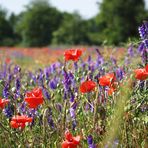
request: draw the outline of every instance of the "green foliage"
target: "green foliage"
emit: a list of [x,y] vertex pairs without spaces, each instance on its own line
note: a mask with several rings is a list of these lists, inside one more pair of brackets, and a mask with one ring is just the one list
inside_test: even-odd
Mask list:
[[146,17],[146,11],[144,8],[144,0],[111,0],[113,1],[108,0],[104,0],[102,4],[100,6],[100,13],[96,18],[97,24],[98,22],[98,27],[101,30],[99,38],[103,41],[103,40],[107,39],[107,41],[111,44],[118,44],[121,42],[123,42],[127,41],[128,37],[132,37],[137,36],[138,32],[137,33],[137,28],[139,25],[141,21],[143,21]]
[[13,37],[13,30],[11,26],[6,18],[6,11],[0,7],[0,44],[1,46],[6,45],[12,45],[13,43],[12,39]]
[[16,29],[17,25],[17,24],[22,16],[22,13],[18,14],[20,15],[16,15],[13,13],[11,13],[8,20],[9,21],[9,25],[10,23],[13,30],[13,38],[12,42],[13,40],[13,45],[16,45],[20,43],[22,39],[19,31],[18,33]]
[[21,32],[22,40],[23,38],[23,43],[28,46],[43,46],[47,45],[51,42],[52,36],[52,32],[56,30],[60,24],[61,16],[60,12],[56,10],[57,9],[52,7],[46,2],[48,1],[43,1],[39,0],[37,1],[33,1],[27,8],[22,17],[22,18],[18,24],[17,28],[18,32]]
[[63,20],[60,26],[53,34],[53,41],[52,39],[53,44],[69,44],[73,45],[72,44],[76,45],[81,44],[89,44],[90,42],[88,36],[88,26],[87,21],[82,20],[82,19],[79,14],[75,13],[73,14],[63,13]]
[[6,16],[6,11],[0,8],[0,45],[4,45],[9,46],[16,45],[20,44],[24,46],[46,46],[50,44],[59,44],[78,45],[82,44],[89,45],[94,45],[109,44],[122,45],[130,39],[132,40],[136,37],[138,33],[137,28],[141,23],[144,19],[148,18],[148,12],[145,8],[144,0],[111,0],[105,0],[100,4],[99,9],[100,10],[97,16],[92,18],[88,20],[83,19],[77,12],[72,14],[64,12],[64,13],[59,11],[55,8],[51,6],[48,0],[33,0],[26,6],[26,10],[18,15],[12,13],[10,16]]

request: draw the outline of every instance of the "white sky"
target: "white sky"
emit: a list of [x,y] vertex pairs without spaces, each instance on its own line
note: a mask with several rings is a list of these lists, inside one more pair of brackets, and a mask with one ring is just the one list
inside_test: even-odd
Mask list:
[[[94,16],[98,13],[98,7],[96,3],[99,2],[103,1],[101,0],[50,0],[50,3],[54,6],[58,8],[59,10],[64,11],[71,12],[78,11],[82,17],[87,18],[85,19],[90,18]],[[17,14],[21,12],[21,11],[25,9],[25,7],[24,6],[28,4],[31,1],[29,0],[0,0],[0,5],[2,5],[2,7],[6,8],[9,12],[13,12]],[[148,0],[145,0],[147,5],[147,9],[148,7]]]

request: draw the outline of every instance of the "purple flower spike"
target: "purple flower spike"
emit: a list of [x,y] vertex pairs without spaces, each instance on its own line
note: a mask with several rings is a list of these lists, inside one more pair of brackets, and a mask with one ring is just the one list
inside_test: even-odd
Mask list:
[[10,83],[12,81],[13,77],[12,73],[11,75],[10,73],[8,76],[8,83]]
[[76,117],[75,110],[72,108],[69,109],[71,117],[71,118],[75,118]]
[[146,38],[147,34],[145,25],[144,24],[138,28],[140,36],[142,40]]
[[16,90],[19,91],[21,87],[20,79],[18,77],[15,82]]
[[9,94],[9,85],[10,84],[6,83],[3,90],[3,97],[8,98]]
[[53,79],[49,82],[49,87],[54,90],[55,88],[56,90],[58,82],[55,78]]
[[100,52],[99,49],[96,49],[96,51],[99,57],[103,57],[102,56]]
[[148,22],[146,21],[145,21],[142,26],[138,28],[140,36],[142,40],[142,41],[139,46],[138,48],[138,52],[141,52],[139,53],[143,52],[144,49],[148,48]]
[[48,124],[52,127],[50,128],[54,128],[54,123],[52,117],[52,116],[51,114],[48,118]]
[[89,146],[89,148],[96,148],[96,146],[93,142],[93,139],[91,135],[90,134],[87,138],[87,142]]
[[119,80],[122,80],[124,76],[125,73],[124,72],[122,68],[118,68],[116,71],[116,75]]
[[132,57],[134,56],[133,45],[129,45],[131,46],[128,48],[128,54],[131,58]]
[[75,98],[74,94],[71,92],[70,102],[74,102],[74,98]]
[[43,89],[43,93],[46,99],[47,98],[49,101],[51,98],[51,97],[49,93],[46,89]]
[[50,73],[47,67],[46,69],[45,67],[44,71],[44,75],[45,73],[46,80],[49,80],[49,77]]
[[20,67],[16,65],[14,68],[14,74],[18,74],[16,73],[20,72],[21,68]]
[[117,64],[117,61],[111,54],[111,57],[110,58],[114,66],[115,65]]
[[77,123],[75,119],[72,123],[72,128],[74,131],[77,125]]
[[138,47],[138,53],[140,53],[144,50],[145,46],[144,42],[141,42]]
[[11,118],[13,116],[14,112],[11,105],[7,104],[9,105],[4,109],[4,113],[7,118]]
[[62,112],[62,105],[59,103],[56,104],[56,109],[60,112]]
[[77,72],[78,68],[78,63],[76,62],[74,62],[74,68]]
[[87,137],[87,141],[90,146],[93,142],[93,138],[92,135],[90,135]]
[[90,63],[91,63],[91,59],[92,59],[90,55],[89,54],[87,62]]
[[145,39],[144,42],[147,49],[148,47],[148,39]]
[[141,54],[142,58],[142,61],[145,65],[148,61],[148,53],[146,49],[145,48]]

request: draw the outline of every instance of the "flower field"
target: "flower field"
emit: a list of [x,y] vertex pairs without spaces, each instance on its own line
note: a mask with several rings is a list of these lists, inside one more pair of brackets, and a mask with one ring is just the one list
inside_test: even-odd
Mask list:
[[127,48],[89,47],[78,47],[66,49],[53,49],[45,48],[41,49],[37,48],[32,49],[22,48],[11,48],[1,47],[0,50],[1,65],[0,70],[0,148],[5,148],[9,147],[14,148],[31,148],[35,147],[48,148],[115,148],[119,147],[132,148],[148,148],[148,139],[147,135],[148,127],[148,54],[148,24],[146,21],[139,29],[141,39],[138,44],[132,43]]

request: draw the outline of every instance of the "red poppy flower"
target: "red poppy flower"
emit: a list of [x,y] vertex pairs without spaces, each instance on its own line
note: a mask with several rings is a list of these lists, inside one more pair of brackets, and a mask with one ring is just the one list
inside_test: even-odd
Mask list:
[[147,64],[145,68],[136,69],[134,72],[135,72],[135,78],[139,80],[144,80],[148,78],[148,66]]
[[0,97],[0,107],[2,110],[5,106],[6,105],[8,104],[9,100],[7,99],[1,99]]
[[5,60],[6,64],[8,64],[12,61],[11,60],[8,56]]
[[110,96],[116,91],[117,91],[118,86],[119,86],[118,82],[113,82],[109,87],[108,92],[109,97]]
[[21,115],[15,115],[17,116],[13,116],[11,120],[10,125],[12,128],[19,128],[20,126],[21,129],[25,128],[25,123],[30,122],[28,123],[32,122],[33,119],[26,116],[27,115],[23,115],[19,116]]
[[148,73],[148,63],[145,67],[145,68]]
[[66,140],[62,142],[62,148],[77,148],[77,147],[80,143],[80,139],[81,139],[79,135],[75,137],[73,137],[71,133],[68,131],[66,131],[65,134],[65,138]]
[[76,61],[78,61],[79,58],[82,54],[82,50],[78,49],[72,49],[65,51],[64,55],[65,57],[65,61],[71,60]]
[[108,95],[110,96],[117,90],[115,88],[111,87],[108,89]]
[[94,90],[96,86],[96,83],[90,80],[83,82],[80,86],[80,92],[85,93],[90,92]]
[[113,73],[108,73],[110,74],[106,74],[106,75],[99,78],[99,84],[102,86],[110,86],[116,79],[115,74]]
[[37,106],[43,104],[44,98],[43,99],[42,89],[40,88],[36,88],[34,89],[30,92],[27,92],[26,95],[25,100],[28,104],[29,108],[37,108]]

